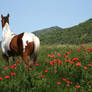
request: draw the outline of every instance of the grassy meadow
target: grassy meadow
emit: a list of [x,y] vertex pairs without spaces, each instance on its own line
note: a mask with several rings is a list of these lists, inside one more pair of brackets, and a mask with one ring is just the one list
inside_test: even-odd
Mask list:
[[50,45],[52,46],[45,45],[41,46],[39,55],[37,61],[33,67],[26,65],[21,57],[17,57],[15,62],[10,58],[8,66],[1,56],[1,48],[0,51],[0,92],[92,92],[92,47],[91,49],[92,43],[89,44],[73,45]]

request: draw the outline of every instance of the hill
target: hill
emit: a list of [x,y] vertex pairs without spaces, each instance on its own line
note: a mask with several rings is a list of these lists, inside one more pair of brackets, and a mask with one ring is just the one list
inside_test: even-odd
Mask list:
[[82,23],[81,23],[78,25],[74,26],[70,28],[67,28],[63,29],[57,26],[48,28],[47,29],[39,30],[32,33],[34,33],[40,38],[41,42],[41,44],[45,44],[43,45],[48,44],[48,45],[57,44],[76,44],[87,43],[92,42],[91,38],[92,40],[92,19],[90,19],[86,21]]

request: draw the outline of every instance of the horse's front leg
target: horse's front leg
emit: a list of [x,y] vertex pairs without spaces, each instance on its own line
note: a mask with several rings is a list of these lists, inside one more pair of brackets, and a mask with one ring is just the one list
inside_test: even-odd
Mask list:
[[6,54],[2,54],[3,59],[7,62],[8,66],[9,64],[9,58],[10,57],[6,56]]

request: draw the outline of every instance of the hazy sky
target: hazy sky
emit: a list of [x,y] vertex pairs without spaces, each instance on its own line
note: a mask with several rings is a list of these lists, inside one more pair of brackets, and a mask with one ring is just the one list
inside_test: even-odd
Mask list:
[[[63,28],[71,27],[87,20],[91,18],[92,18],[92,0],[0,0],[0,14],[7,15],[8,12],[10,15],[10,25],[13,32],[17,34],[23,32],[32,32],[36,30],[37,30],[54,26],[59,26]],[[0,30],[2,30],[1,23],[0,24]],[[1,16],[0,19],[1,21]],[[1,40],[1,35],[0,38]]]

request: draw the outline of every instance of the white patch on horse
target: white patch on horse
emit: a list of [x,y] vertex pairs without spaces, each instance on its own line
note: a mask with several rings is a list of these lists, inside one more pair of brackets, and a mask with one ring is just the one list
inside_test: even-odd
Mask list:
[[25,52],[25,47],[27,46],[27,42],[26,44],[27,40],[28,42],[32,42],[34,39],[33,39],[35,35],[30,32],[25,32],[22,39],[23,43],[23,52]]
[[2,30],[2,39],[1,46],[3,53],[7,55],[8,56],[7,50],[8,52],[10,49],[10,43],[12,39],[15,35],[11,30],[11,29],[8,23],[6,23]]

